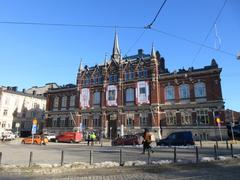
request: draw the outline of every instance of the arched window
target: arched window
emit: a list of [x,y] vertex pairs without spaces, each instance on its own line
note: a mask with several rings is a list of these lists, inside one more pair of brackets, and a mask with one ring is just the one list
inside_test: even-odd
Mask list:
[[132,88],[128,88],[128,90],[127,88],[125,92],[126,94],[125,99],[126,103],[133,103],[134,101],[134,89]]
[[195,83],[194,86],[195,97],[198,97],[196,98],[201,97],[206,97],[206,87],[205,83],[201,82],[197,82],[199,83]]
[[169,101],[170,100],[174,100],[175,99],[174,86],[169,86],[165,87],[165,100]]
[[189,85],[187,84],[183,84],[181,85],[180,85],[179,89],[180,99],[188,99],[190,97],[189,92]]

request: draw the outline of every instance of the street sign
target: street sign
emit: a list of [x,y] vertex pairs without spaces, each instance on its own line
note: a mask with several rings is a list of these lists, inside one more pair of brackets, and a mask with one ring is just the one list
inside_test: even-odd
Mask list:
[[216,121],[219,125],[221,122],[221,121],[219,117],[217,119],[216,117]]
[[16,123],[15,126],[17,128],[21,127],[20,126],[20,123]]
[[34,124],[32,126],[32,134],[36,134],[37,130],[37,126],[38,125]]

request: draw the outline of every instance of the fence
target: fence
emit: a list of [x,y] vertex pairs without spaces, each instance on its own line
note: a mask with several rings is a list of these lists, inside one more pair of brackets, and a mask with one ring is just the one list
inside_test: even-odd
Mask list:
[[[219,146],[219,142],[216,141],[212,147],[205,147],[201,142],[199,146],[194,146],[190,148],[174,147],[158,147],[154,148],[154,154],[149,151],[144,155],[141,154],[141,147],[109,147],[105,148],[100,146],[96,149],[80,149],[72,148],[65,150],[52,150],[48,151],[48,149],[32,151],[28,152],[19,152],[17,156],[19,164],[23,165],[27,165],[30,167],[34,164],[39,164],[43,163],[52,164],[58,164],[61,166],[75,162],[83,162],[88,163],[91,165],[94,163],[100,163],[106,161],[115,162],[119,163],[119,166],[123,166],[125,162],[132,161],[142,161],[147,163],[145,164],[150,164],[159,162],[165,160],[175,163],[180,162],[186,162],[197,163],[204,159],[208,158],[216,160],[220,159],[223,156],[231,158],[235,158],[240,153],[240,149],[234,147],[234,145],[226,141],[224,148],[222,143],[220,148]],[[0,152],[0,164],[16,164],[16,160],[11,154]]]

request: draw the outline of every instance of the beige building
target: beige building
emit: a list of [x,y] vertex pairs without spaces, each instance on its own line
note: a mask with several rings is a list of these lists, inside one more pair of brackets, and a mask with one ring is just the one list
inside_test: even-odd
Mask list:
[[[46,105],[46,99],[44,96],[38,95],[28,94],[24,92],[21,92],[17,91],[17,87],[0,87],[0,131],[8,130],[12,129],[15,133],[18,130],[19,133],[24,134],[31,133],[32,122],[33,118],[37,118],[38,119],[38,123],[39,131],[43,125],[44,119],[44,113]],[[20,127],[16,128],[16,123],[19,123]]]

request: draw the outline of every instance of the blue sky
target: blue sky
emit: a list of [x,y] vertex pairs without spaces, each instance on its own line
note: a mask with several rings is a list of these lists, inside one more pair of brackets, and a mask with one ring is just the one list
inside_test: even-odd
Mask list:
[[[83,60],[83,64],[91,66],[103,62],[106,54],[110,56],[112,49],[115,28],[98,28],[76,27],[23,25],[19,25],[0,23],[0,85],[7,86],[18,86],[19,90],[33,86],[42,86],[46,83],[55,82],[60,85],[76,82],[76,75],[81,57]],[[217,22],[217,31],[221,41],[220,50],[226,51],[234,55],[229,55],[207,48],[203,48],[194,61],[194,58],[200,46],[153,30],[135,29],[127,29],[117,28],[120,47],[123,57],[128,51],[128,55],[136,54],[138,49],[143,48],[145,53],[150,53],[152,43],[165,59],[167,68],[171,71],[184,67],[187,68],[192,66],[199,68],[210,64],[212,58],[215,58],[220,67],[223,68],[221,76],[222,80],[222,90],[226,108],[232,108],[240,112],[240,100],[239,96],[240,83],[238,83],[240,75],[240,60],[237,60],[235,56],[240,50],[240,0],[228,0]],[[0,0],[0,22],[37,22],[46,23],[79,24],[119,26],[132,26],[143,27],[150,23],[164,0],[124,0],[118,1],[100,0],[50,0],[33,1],[23,0]],[[225,0],[216,0],[212,1],[206,0],[168,0],[159,15],[153,26],[153,28],[197,42],[202,43],[206,36]],[[214,49],[214,44],[216,40],[214,28],[204,44]],[[143,36],[136,42],[137,38],[144,32]]]

